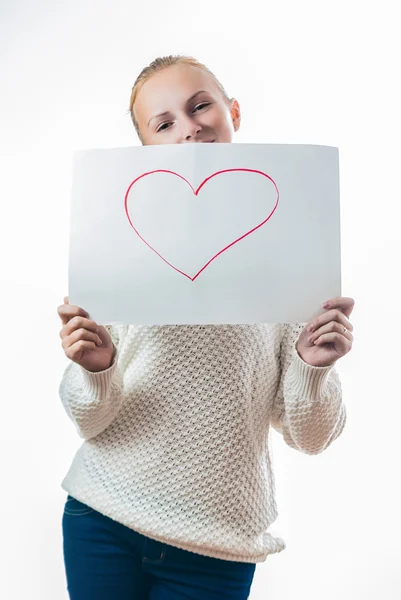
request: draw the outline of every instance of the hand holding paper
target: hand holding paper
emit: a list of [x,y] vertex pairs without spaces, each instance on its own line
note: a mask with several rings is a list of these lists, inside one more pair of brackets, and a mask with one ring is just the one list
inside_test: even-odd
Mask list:
[[71,360],[87,370],[93,372],[97,372],[105,370],[111,366],[115,349],[110,336],[105,328],[97,325],[94,321],[89,319],[88,313],[81,308],[69,304],[68,297],[64,297],[64,304],[58,307],[58,312],[63,324],[60,334],[62,341],[62,346],[65,351],[66,356]]
[[353,298],[343,297],[330,299],[323,305],[328,311],[304,327],[298,340],[296,349],[301,358],[307,363],[313,366],[320,367],[324,367],[332,365],[340,358],[346,354],[351,350],[353,341],[353,327],[348,318],[352,312],[355,304]]

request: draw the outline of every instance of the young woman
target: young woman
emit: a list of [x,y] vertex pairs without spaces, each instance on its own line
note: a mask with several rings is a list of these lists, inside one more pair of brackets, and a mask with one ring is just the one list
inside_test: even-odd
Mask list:
[[[284,542],[269,529],[277,516],[274,479],[269,452],[269,426],[274,427],[290,447],[310,455],[324,451],[342,432],[347,418],[339,379],[334,364],[352,348],[352,325],[348,319],[355,304],[352,298],[331,298],[324,313],[308,324],[279,324],[180,326],[98,326],[82,308],[68,304],[68,297],[57,310],[63,325],[61,330],[62,346],[70,361],[60,385],[60,398],[83,441],[61,486],[68,492],[63,517],[63,544],[68,591],[72,600],[181,600],[245,600],[249,595],[256,564],[286,547]],[[190,57],[159,57],[138,76],[131,94],[130,114],[142,144],[231,142],[240,125],[240,109],[237,100],[229,98],[221,84],[207,68]]]

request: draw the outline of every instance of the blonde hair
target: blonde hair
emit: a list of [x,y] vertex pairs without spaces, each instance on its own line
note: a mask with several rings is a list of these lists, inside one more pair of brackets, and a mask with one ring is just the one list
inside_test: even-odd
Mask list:
[[154,74],[165,68],[179,64],[184,64],[197,67],[212,75],[221,91],[226,101],[230,102],[230,99],[223,86],[217,78],[205,65],[194,58],[189,56],[179,55],[170,55],[163,57],[159,57],[152,61],[148,66],[143,69],[137,78],[132,89],[129,106],[129,112],[133,123],[139,138],[143,144],[143,142],[138,123],[135,117],[134,110],[134,106],[138,93],[146,81]]

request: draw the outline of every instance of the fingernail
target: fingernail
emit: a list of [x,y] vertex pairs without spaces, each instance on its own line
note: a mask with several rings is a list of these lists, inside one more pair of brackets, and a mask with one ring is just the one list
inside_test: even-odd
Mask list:
[[330,305],[330,303],[328,302],[326,302],[323,304],[322,305],[323,308],[328,308]]

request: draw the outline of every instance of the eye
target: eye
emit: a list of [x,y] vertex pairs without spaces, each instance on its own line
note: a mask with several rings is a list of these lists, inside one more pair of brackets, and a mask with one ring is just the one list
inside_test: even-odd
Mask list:
[[156,133],[160,131],[164,131],[166,130],[166,126],[172,124],[169,122],[161,124],[156,130]]
[[201,103],[194,108],[194,111],[200,108],[207,106],[211,104],[210,102],[203,102],[205,103]]

